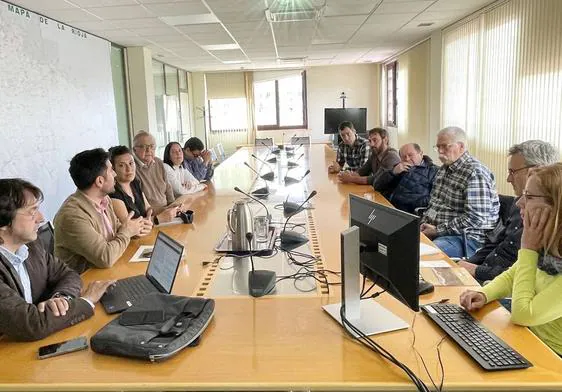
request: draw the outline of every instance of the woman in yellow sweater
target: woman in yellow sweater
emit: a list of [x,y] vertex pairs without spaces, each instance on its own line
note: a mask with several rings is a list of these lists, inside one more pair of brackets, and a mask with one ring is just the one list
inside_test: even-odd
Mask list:
[[465,291],[460,298],[461,305],[469,311],[477,309],[492,301],[505,297],[512,296],[512,321],[517,324],[529,327],[535,334],[558,354],[562,355],[562,276],[562,162],[553,165],[542,167],[531,171],[523,195],[517,203],[520,208],[524,226],[517,262],[509,269],[497,277],[479,291]]

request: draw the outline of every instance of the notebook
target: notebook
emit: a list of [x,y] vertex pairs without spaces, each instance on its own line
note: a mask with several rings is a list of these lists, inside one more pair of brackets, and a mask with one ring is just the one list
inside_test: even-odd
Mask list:
[[153,292],[170,293],[178,270],[183,250],[183,246],[164,233],[160,231],[157,236],[147,269],[145,275],[140,275],[118,280],[113,288],[108,290],[102,297],[100,301],[108,314],[121,312],[132,306],[146,295]]

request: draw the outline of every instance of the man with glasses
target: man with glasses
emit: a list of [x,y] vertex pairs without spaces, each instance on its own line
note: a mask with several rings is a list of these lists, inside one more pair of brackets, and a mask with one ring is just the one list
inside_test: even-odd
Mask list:
[[[516,261],[520,244],[523,226],[519,208],[516,204],[521,196],[525,196],[523,193],[530,168],[548,165],[558,162],[560,153],[549,143],[538,140],[530,140],[522,143],[513,145],[508,151],[508,173],[507,180],[512,186],[516,197],[510,199],[508,205],[504,206],[506,219],[500,219],[494,229],[487,234],[484,246],[466,261],[462,260],[457,263],[464,268],[481,283],[491,280],[509,268]],[[508,196],[500,196],[506,200]]]
[[198,137],[192,137],[185,142],[183,151],[184,155],[183,167],[189,170],[198,181],[206,181],[211,179],[214,173],[213,163],[210,150],[204,150],[204,144]]
[[422,218],[421,231],[429,238],[433,240],[434,244],[450,257],[470,257],[484,243],[486,232],[493,229],[498,219],[499,207],[499,201],[495,186],[494,176],[487,167],[473,157],[468,152],[467,139],[464,131],[457,127],[449,127],[441,130],[438,134],[435,149],[439,154],[439,158],[443,165],[437,173],[431,194],[429,205]]
[[57,331],[71,326],[92,316],[94,312],[94,307],[106,290],[115,281],[97,281],[92,283],[81,293],[82,283],[79,275],[44,248],[36,235],[44,218],[39,208],[43,195],[40,189],[32,184],[21,179],[0,179],[0,333],[17,340],[39,340]]

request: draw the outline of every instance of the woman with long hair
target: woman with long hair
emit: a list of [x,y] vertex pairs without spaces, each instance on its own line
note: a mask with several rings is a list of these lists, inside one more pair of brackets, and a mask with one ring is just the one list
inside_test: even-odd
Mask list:
[[165,147],[163,160],[168,182],[171,184],[175,198],[183,195],[195,193],[206,189],[206,184],[200,184],[190,171],[182,166],[184,159],[184,154],[180,144],[176,142],[171,142]]
[[527,326],[542,340],[558,354],[562,356],[562,303],[560,299],[562,289],[562,162],[542,167],[530,171],[525,190],[517,203],[524,223],[521,245],[516,263],[509,269],[497,277],[478,291],[465,291],[460,298],[460,303],[467,311],[475,310],[494,300],[511,296],[512,300],[511,319],[515,324]]

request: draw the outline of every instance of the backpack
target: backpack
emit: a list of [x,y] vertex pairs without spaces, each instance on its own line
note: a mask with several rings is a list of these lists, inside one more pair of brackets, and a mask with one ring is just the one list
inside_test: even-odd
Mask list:
[[115,318],[95,334],[90,341],[91,347],[95,353],[143,359],[153,362],[160,361],[170,358],[186,347],[198,344],[199,338],[213,317],[214,313],[215,302],[211,299],[177,296],[161,293],[151,293],[142,298],[138,303],[124,312],[163,310],[164,314],[164,320],[153,324],[144,324],[124,326],[119,323],[120,317]]

